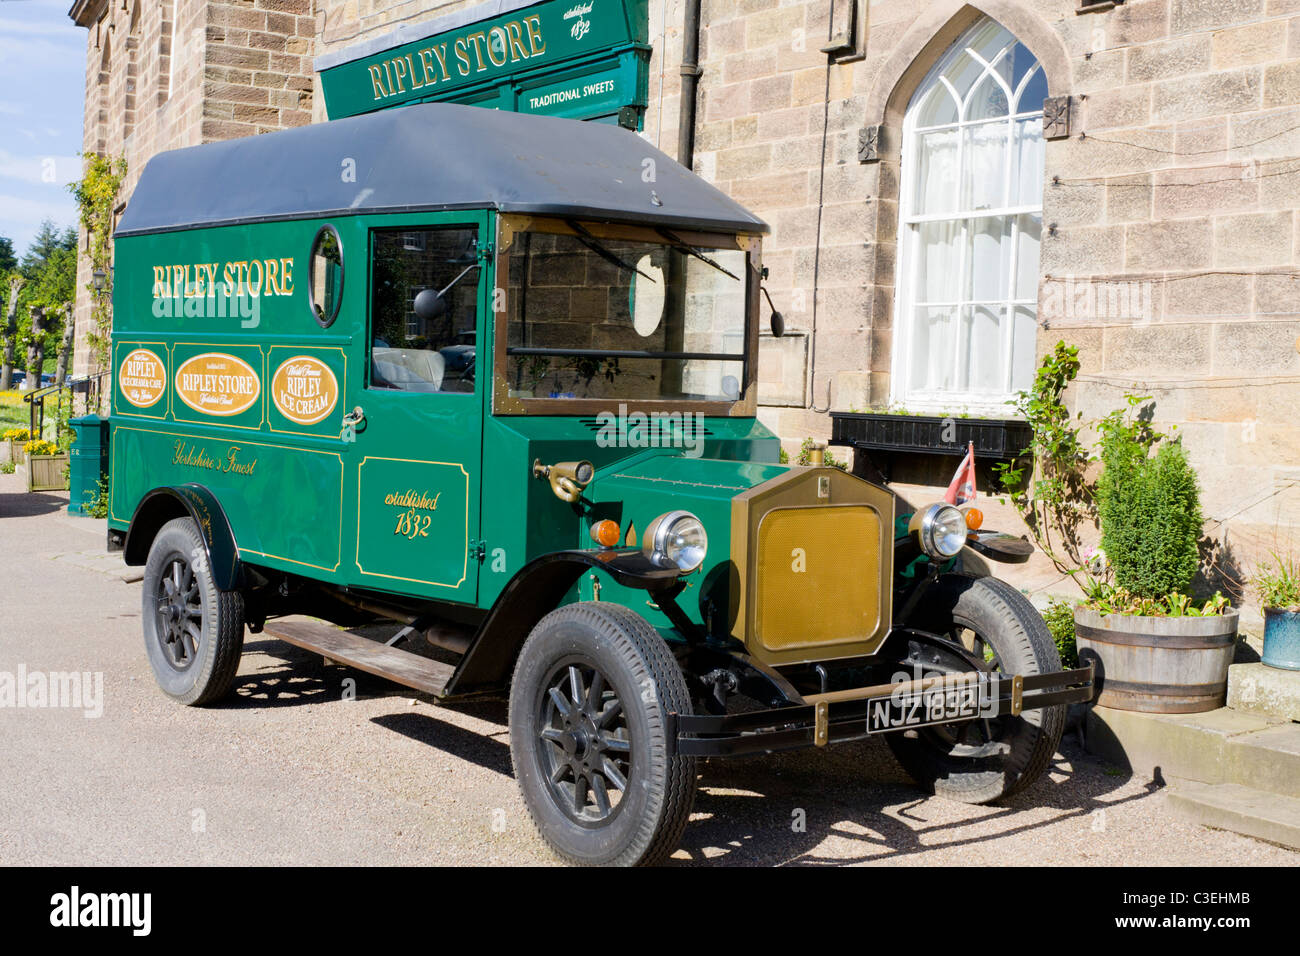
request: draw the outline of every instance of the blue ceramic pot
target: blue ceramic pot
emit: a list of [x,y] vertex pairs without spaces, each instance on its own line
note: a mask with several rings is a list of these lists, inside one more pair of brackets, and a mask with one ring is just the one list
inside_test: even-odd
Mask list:
[[1265,622],[1262,661],[1265,665],[1281,669],[1300,670],[1300,612],[1269,608],[1264,611]]

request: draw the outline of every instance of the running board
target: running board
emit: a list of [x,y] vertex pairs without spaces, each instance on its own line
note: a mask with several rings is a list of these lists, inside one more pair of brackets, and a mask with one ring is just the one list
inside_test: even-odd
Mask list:
[[355,635],[323,621],[300,617],[268,620],[263,629],[265,634],[301,648],[318,653],[329,659],[434,696],[441,696],[455,669],[450,665]]

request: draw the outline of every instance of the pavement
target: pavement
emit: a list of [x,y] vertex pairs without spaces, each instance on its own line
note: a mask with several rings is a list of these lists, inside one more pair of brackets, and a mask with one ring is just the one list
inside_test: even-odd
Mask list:
[[[260,635],[248,634],[235,694],[221,705],[200,709],[180,707],[158,692],[146,661],[140,630],[140,584],[123,582],[120,557],[104,555],[105,522],[66,514],[66,494],[27,494],[20,475],[0,475],[0,675],[78,671],[102,676],[102,699],[78,708],[0,706],[0,863],[48,865],[139,864],[317,865],[398,864],[536,865],[555,862],[530,826],[512,777],[504,704],[442,707],[379,678],[324,664],[319,657]],[[972,807],[925,795],[910,786],[880,739],[814,751],[703,764],[696,808],[673,864],[747,865],[1298,865],[1300,852],[1189,822],[1171,811],[1159,786],[1088,755],[1070,737],[1046,777],[1002,807]],[[347,680],[355,681],[356,699],[347,699]]]

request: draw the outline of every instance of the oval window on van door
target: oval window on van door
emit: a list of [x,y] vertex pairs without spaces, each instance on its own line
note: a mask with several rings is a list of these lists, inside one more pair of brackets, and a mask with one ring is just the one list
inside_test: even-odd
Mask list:
[[343,261],[341,239],[333,226],[327,224],[321,227],[314,240],[309,261],[309,294],[313,314],[321,327],[329,327],[337,317],[341,302],[343,283]]

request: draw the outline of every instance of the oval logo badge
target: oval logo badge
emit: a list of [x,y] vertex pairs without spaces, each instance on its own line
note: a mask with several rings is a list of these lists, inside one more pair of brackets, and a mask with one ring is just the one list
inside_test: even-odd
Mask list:
[[176,369],[175,388],[178,395],[188,406],[204,414],[220,416],[236,415],[252,407],[260,397],[260,380],[254,369],[242,360],[232,355],[220,353],[206,353],[187,359]]
[[329,366],[314,357],[299,355],[285,360],[275,371],[272,381],[272,399],[277,409],[289,420],[302,425],[313,425],[327,417],[334,410],[339,394],[337,379]]
[[158,402],[165,393],[166,383],[165,364],[159,356],[147,349],[137,348],[127,354],[120,365],[118,377],[119,388],[126,401],[139,408],[149,408]]

